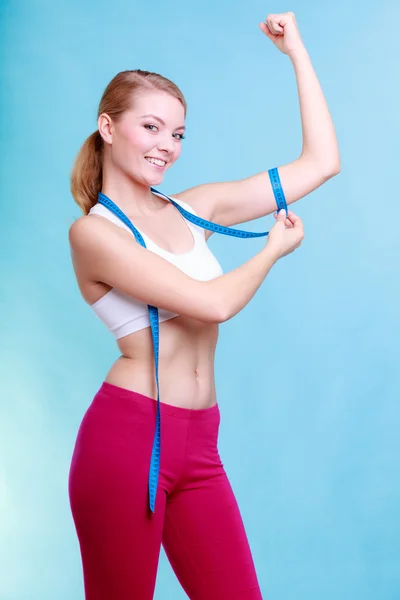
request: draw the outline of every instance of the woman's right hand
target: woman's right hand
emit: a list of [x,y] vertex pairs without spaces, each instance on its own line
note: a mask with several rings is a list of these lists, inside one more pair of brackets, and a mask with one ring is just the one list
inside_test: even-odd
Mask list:
[[270,230],[267,239],[266,247],[272,250],[276,254],[278,259],[289,254],[301,245],[304,235],[303,221],[291,211],[288,211],[288,215],[286,218],[286,211],[283,209],[275,216],[276,222]]

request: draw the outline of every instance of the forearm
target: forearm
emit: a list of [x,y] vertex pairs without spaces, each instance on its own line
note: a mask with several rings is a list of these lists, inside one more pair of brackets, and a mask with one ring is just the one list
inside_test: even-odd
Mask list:
[[207,282],[211,296],[215,298],[216,305],[220,307],[219,313],[221,322],[227,321],[239,312],[253,297],[273,266],[279,258],[267,244],[262,250],[239,267],[221,276]]
[[305,47],[302,46],[288,54],[295,71],[300,106],[303,140],[302,155],[312,159],[319,163],[324,170],[332,171],[340,171],[340,158],[337,140],[331,116],[319,82]]

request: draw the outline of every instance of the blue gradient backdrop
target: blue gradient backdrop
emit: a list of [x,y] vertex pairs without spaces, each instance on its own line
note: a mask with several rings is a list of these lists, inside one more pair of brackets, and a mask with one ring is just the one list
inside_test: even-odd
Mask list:
[[[1,1],[1,214],[0,259],[1,263],[0,538],[0,600],[78,600],[84,598],[81,560],[67,495],[68,470],[78,427],[85,411],[118,352],[112,337],[79,296],[69,256],[68,227],[81,214],[69,192],[69,170],[82,141],[96,128],[96,108],[106,84],[120,69],[137,68],[158,71],[178,83],[188,100],[187,133],[181,158],[158,189],[171,194],[204,182],[239,179],[295,159],[301,151],[301,124],[293,66],[257,28],[267,14],[293,10],[329,105],[340,144],[342,168],[340,175],[291,207],[304,219],[306,236],[301,248],[278,263],[248,306],[233,319],[222,325],[216,357],[217,392],[221,409],[220,452],[241,507],[264,597],[273,600],[396,600],[400,598],[400,451],[399,270],[400,239],[397,219],[399,156],[399,4],[339,1],[325,5],[296,0],[291,3],[183,1],[139,3],[116,0],[112,2]],[[209,244],[226,271],[236,268],[261,248],[266,239],[244,240],[214,235]],[[156,587],[155,600],[180,600],[186,598],[162,550]],[[253,230],[268,230],[275,222],[273,216],[243,225]]]

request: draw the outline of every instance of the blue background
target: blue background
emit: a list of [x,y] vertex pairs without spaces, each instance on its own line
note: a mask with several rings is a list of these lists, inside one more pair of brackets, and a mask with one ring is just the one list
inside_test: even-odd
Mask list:
[[[68,470],[79,422],[118,352],[114,339],[79,296],[69,254],[68,227],[81,214],[69,192],[69,171],[82,141],[97,128],[96,111],[104,87],[119,70],[139,68],[159,72],[179,84],[188,102],[187,135],[181,157],[159,189],[169,195],[201,183],[242,178],[294,160],[301,152],[301,124],[295,77],[291,62],[259,31],[258,24],[268,13],[293,12],[329,105],[340,145],[342,173],[291,207],[303,219],[306,233],[302,248],[278,262],[250,303],[234,318],[222,325],[216,357],[217,392],[221,410],[220,453],[241,507],[264,597],[270,600],[394,600],[400,598],[399,361],[399,229],[397,220],[399,155],[399,4],[392,2],[319,3],[211,2],[96,2],[2,1],[1,6],[1,215],[0,258],[1,264],[0,537],[0,600],[76,600],[84,598],[81,560],[67,495]],[[260,250],[266,239],[242,240],[214,234],[209,243],[227,273]],[[186,599],[162,549],[156,587],[155,600]],[[270,228],[275,221],[272,216],[242,226],[257,232]]]

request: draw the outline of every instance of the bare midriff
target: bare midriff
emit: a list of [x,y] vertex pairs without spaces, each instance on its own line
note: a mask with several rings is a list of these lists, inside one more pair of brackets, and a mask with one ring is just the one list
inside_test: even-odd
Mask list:
[[[181,315],[163,322],[159,323],[159,361],[158,365],[160,393],[160,402],[190,409],[201,409],[213,406],[216,402],[216,394],[214,372],[214,360],[219,328],[217,324],[204,323]],[[151,327],[148,327],[117,340],[121,355],[111,367],[105,378],[105,382],[157,399],[157,391]]]
[[[160,402],[189,409],[201,409],[213,406],[216,402],[216,395],[214,373],[214,359],[219,329],[219,324],[203,322],[182,315],[159,323],[159,360],[158,364],[160,395]],[[157,392],[154,355],[151,326],[116,340],[121,355],[110,368],[104,380],[109,383],[157,399]],[[89,281],[84,259],[76,257],[73,261],[79,287],[86,302],[91,305],[111,289],[106,283]],[[176,218],[181,226],[181,215],[176,215],[176,209],[171,205],[162,210],[162,220],[156,229],[153,218],[138,222],[147,232],[151,223],[151,236],[164,247],[169,247],[171,233],[166,240],[158,240],[157,231],[176,231]],[[172,237],[175,243],[170,252],[187,252],[193,245],[193,234],[186,230],[185,246],[176,247],[177,236]],[[131,234],[119,229],[119,233],[131,238]],[[90,218],[105,220],[103,216],[91,215]],[[205,231],[205,241],[211,235],[210,231]],[[107,224],[113,228],[117,226],[106,220]],[[135,216],[135,223],[139,220]]]

